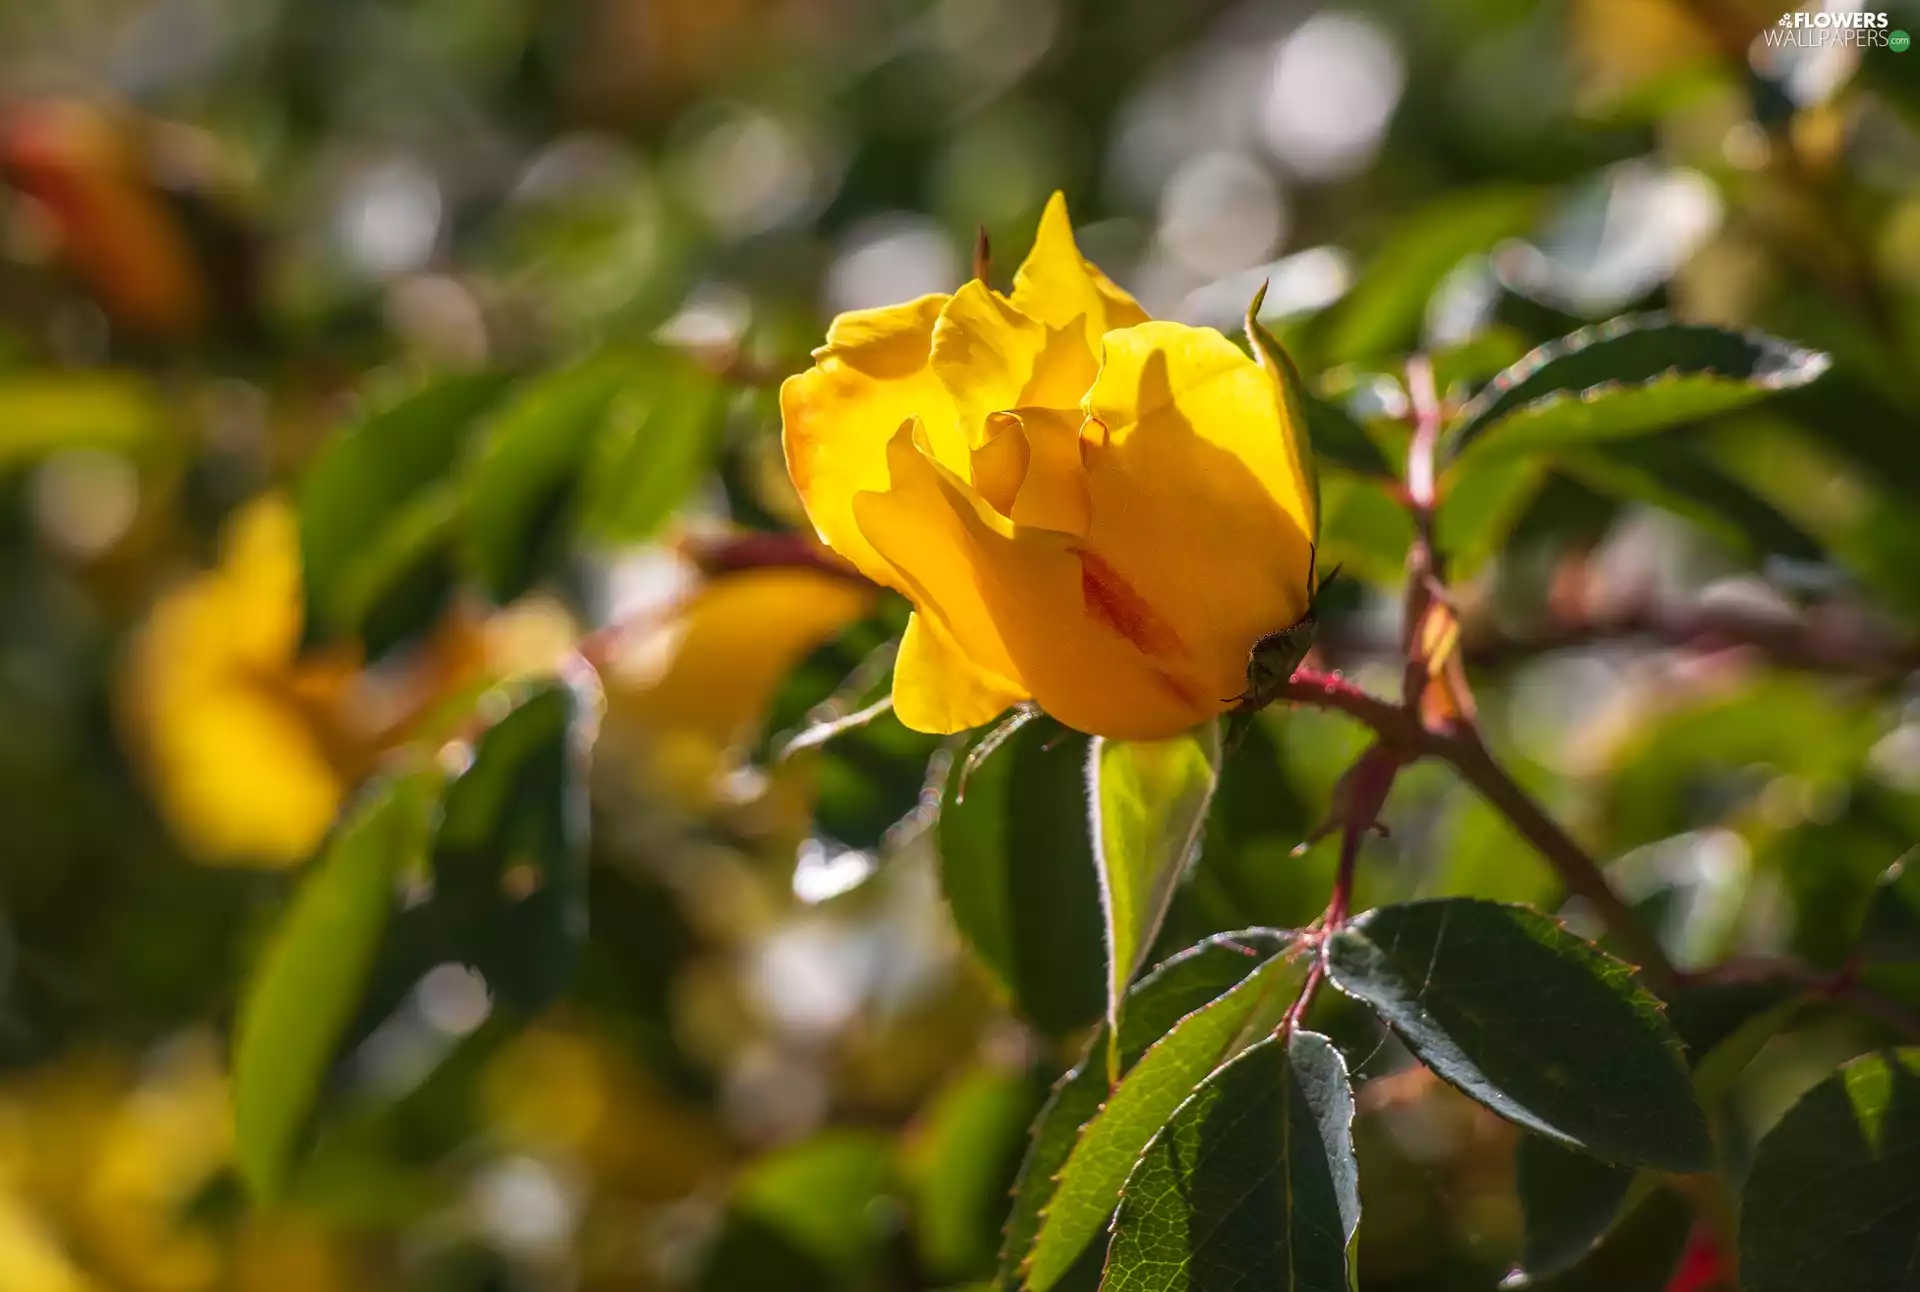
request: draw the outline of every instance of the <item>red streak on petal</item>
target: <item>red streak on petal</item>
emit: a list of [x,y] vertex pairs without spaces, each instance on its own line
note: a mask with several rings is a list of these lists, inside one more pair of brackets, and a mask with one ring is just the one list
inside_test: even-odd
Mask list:
[[1090,614],[1125,638],[1144,654],[1159,660],[1185,661],[1191,658],[1190,650],[1175,631],[1131,585],[1123,576],[1094,552],[1082,549],[1078,554],[1081,562],[1083,600]]

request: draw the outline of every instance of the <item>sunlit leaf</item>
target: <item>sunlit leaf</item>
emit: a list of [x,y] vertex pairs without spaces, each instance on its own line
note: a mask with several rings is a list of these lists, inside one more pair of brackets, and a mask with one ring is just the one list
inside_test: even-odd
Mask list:
[[923,1111],[911,1138],[906,1160],[907,1187],[913,1206],[913,1222],[922,1264],[936,1280],[948,1281],[981,1277],[992,1270],[998,1245],[999,1224],[1019,1161],[1027,1127],[1035,1113],[1039,1095],[1038,1084],[1025,1074],[1002,1066],[982,1065],[961,1072],[943,1087]]
[[1272,1037],[1244,1051],[1209,1077],[1161,1129],[1129,1175],[1114,1223],[1102,1292],[1231,1292],[1251,1286],[1294,1289],[1298,1292],[1349,1292],[1350,1254],[1360,1215],[1357,1169],[1351,1138],[1353,1104],[1345,1062],[1324,1036],[1295,1030],[1287,1040]]
[[[1289,936],[1268,929],[1219,934],[1162,962],[1135,984],[1125,1002],[1117,1047],[1122,1075],[1130,1071],[1149,1047],[1169,1032],[1179,1021],[1227,992],[1288,946]],[[1107,1034],[1103,1024],[1078,1066],[1059,1082],[1032,1127],[1005,1230],[996,1287],[1001,1292],[1020,1292],[1023,1270],[1045,1210],[1082,1127],[1097,1114],[1109,1095]],[[1103,1252],[1092,1243],[1055,1287],[1073,1292],[1087,1292],[1097,1284]]]
[[464,468],[465,511],[463,552],[469,569],[492,599],[504,603],[523,593],[543,570],[557,562],[567,530],[562,523],[574,507],[585,455],[627,382],[632,361],[628,356],[605,356],[522,385],[483,425]]
[[298,494],[307,639],[321,641],[358,635],[374,655],[431,623],[453,584],[452,544],[459,507],[452,474],[481,413],[505,391],[508,379],[499,373],[444,379],[334,435],[311,462]]
[[1107,1008],[1109,1025],[1115,1024],[1124,994],[1152,947],[1176,889],[1197,849],[1218,777],[1222,749],[1219,723],[1209,723],[1183,736],[1154,742],[1095,739],[1090,746],[1087,765],[1091,824],[1107,947]]
[[243,1176],[256,1195],[269,1198],[281,1190],[340,1039],[359,1007],[361,990],[372,967],[403,871],[423,858],[435,777],[417,776],[384,784],[369,792],[335,830],[294,899],[251,975],[237,1022],[233,1050],[236,1156]]
[[1827,370],[1827,356],[1763,334],[1672,322],[1660,316],[1622,318],[1566,336],[1536,349],[1499,376],[1464,407],[1443,438],[1443,452],[1450,458],[1468,451],[1509,453],[1563,449],[1591,442],[1648,434],[1750,404],[1774,392],[1808,384]]
[[1283,952],[1267,959],[1260,969],[1221,996],[1180,1021],[1118,1080],[1100,1111],[1083,1129],[1059,1174],[1056,1190],[1044,1209],[1025,1275],[1030,1292],[1048,1292],[1070,1271],[1113,1211],[1122,1187],[1142,1149],[1200,1083],[1217,1066],[1276,1027],[1304,977],[1305,964]]
[[662,349],[637,358],[626,387],[588,454],[580,512],[583,534],[599,542],[632,543],[650,538],[683,502],[713,458],[724,392],[717,380],[686,357]]

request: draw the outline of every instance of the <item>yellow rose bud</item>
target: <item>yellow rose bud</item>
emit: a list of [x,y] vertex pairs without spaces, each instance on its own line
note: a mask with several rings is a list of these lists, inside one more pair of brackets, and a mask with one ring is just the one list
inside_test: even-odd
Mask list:
[[1259,638],[1292,625],[1306,613],[1315,503],[1280,380],[1215,330],[1155,321],[1078,252],[1061,195],[1053,196],[1009,298],[975,278],[953,293],[837,317],[810,370],[783,383],[781,398],[787,469],[821,538],[869,577],[906,595],[915,607],[896,662],[892,693],[899,718],[915,730],[944,733],[976,726],[1027,699],[1074,729],[1116,738],[1165,738],[1220,713],[1246,688],[1249,654]]

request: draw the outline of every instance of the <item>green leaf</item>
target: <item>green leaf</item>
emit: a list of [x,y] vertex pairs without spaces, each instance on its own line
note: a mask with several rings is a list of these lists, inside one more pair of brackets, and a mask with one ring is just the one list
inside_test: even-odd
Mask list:
[[1516,1186],[1523,1217],[1523,1239],[1520,1269],[1532,1279],[1553,1275],[1578,1263],[1609,1230],[1623,1211],[1637,1171],[1604,1163],[1547,1138],[1523,1134],[1516,1149]]
[[404,870],[423,856],[434,777],[418,776],[381,784],[367,794],[334,831],[267,946],[246,987],[236,1026],[233,1050],[236,1157],[241,1174],[256,1197],[271,1198],[280,1192],[342,1035],[355,1014]]
[[945,788],[938,827],[941,882],[957,929],[1021,1015],[1051,1034],[1064,1033],[1100,1017],[1106,1001],[1106,964],[1097,877],[1087,821],[1084,781],[1089,738],[1040,721],[1027,723],[969,772],[962,794],[960,768],[986,734],[977,734],[957,757]]
[[685,356],[663,348],[636,362],[627,387],[590,452],[581,511],[582,531],[601,542],[627,544],[648,540],[685,499],[712,461],[725,393],[718,380]]
[[[1168,1033],[1179,1021],[1221,996],[1289,945],[1291,936],[1266,929],[1220,934],[1167,959],[1139,980],[1128,994],[1118,1035],[1121,1072],[1129,1072],[1149,1047]],[[1031,1129],[1006,1226],[996,1286],[1002,1292],[1020,1292],[1021,1274],[1040,1226],[1040,1216],[1053,1196],[1059,1174],[1077,1142],[1081,1128],[1098,1114],[1109,1093],[1106,1062],[1107,1034],[1103,1024],[1079,1065],[1058,1083]],[[1097,1285],[1100,1253],[1091,1245],[1058,1286],[1079,1292]]]
[[1592,486],[1615,494],[1649,501],[1687,519],[1756,556],[1775,555],[1811,562],[1826,559],[1822,545],[1764,498],[1716,465],[1696,444],[1678,437],[1600,443],[1567,459],[1568,470]]
[[1712,1109],[1731,1092],[1737,1079],[1767,1042],[1789,1023],[1802,1004],[1802,992],[1787,983],[1763,982],[1707,983],[1682,987],[1670,995],[1667,1018],[1682,1044],[1697,1096],[1703,1107]]
[[1365,275],[1331,313],[1331,326],[1324,348],[1322,367],[1408,351],[1418,342],[1432,294],[1461,261],[1529,230],[1543,195],[1537,190],[1520,188],[1489,188],[1446,196],[1404,216],[1369,260]]
[[1096,738],[1090,746],[1087,766],[1095,856],[1107,950],[1106,1002],[1109,1026],[1115,1025],[1126,990],[1150,952],[1173,897],[1202,836],[1222,757],[1220,723],[1210,722],[1188,733],[1163,741],[1119,741]]
[[1713,1147],[1681,1059],[1680,1047],[1655,998],[1636,982],[1632,969],[1565,931],[1557,922],[1525,908],[1460,898],[1385,906],[1366,913],[1329,941],[1329,977],[1339,989],[1373,1006],[1428,1068],[1482,1104],[1518,1124],[1607,1160],[1685,1172],[1707,1169]]
[[1479,452],[1518,452],[1559,449],[1596,441],[1643,435],[1747,405],[1773,392],[1806,385],[1827,370],[1827,356],[1757,332],[1737,332],[1710,326],[1673,323],[1661,316],[1629,316],[1570,334],[1536,349],[1500,375],[1464,407],[1446,434],[1442,451],[1450,459],[1472,448]]
[[[1523,1135],[1517,1149],[1517,1185],[1525,1224],[1521,1269],[1530,1279],[1544,1279],[1589,1260],[1613,1225],[1645,1204],[1651,1175],[1600,1162],[1543,1137]],[[1764,982],[1694,984],[1675,991],[1668,1004],[1669,1022],[1681,1042],[1699,1102],[1709,1109],[1716,1107],[1761,1048],[1791,1020],[1800,1005],[1800,993],[1788,984]]]
[[1920,963],[1920,852],[1913,852],[1894,863],[1878,880],[1870,900],[1860,936],[1859,949],[1866,958],[1883,963]]
[[504,407],[487,419],[465,468],[464,556],[469,569],[494,602],[505,603],[522,594],[556,558],[566,516],[573,506],[584,459],[613,402],[627,385],[634,359],[609,355],[541,378],[518,389]]
[[1386,455],[1361,425],[1337,403],[1303,392],[1298,397],[1311,438],[1314,455],[1330,463],[1375,480],[1395,481],[1398,477]]
[[1349,1252],[1359,1219],[1357,1168],[1351,1138],[1353,1101],[1344,1060],[1326,1039],[1314,1033],[1295,1031],[1287,1041],[1274,1036],[1252,1046],[1207,1078],[1155,1137],[1129,1176],[1113,1226],[1102,1292],[1230,1292],[1248,1287],[1285,1288],[1300,1292],[1348,1292]]
[[936,1280],[944,1282],[981,1277],[994,1269],[998,1226],[1019,1161],[1024,1134],[1038,1103],[1037,1083],[1024,1073],[983,1063],[965,1071],[944,1085],[919,1116],[906,1157],[907,1182],[921,1266]]
[[832,1130],[757,1159],[736,1181],[720,1236],[709,1251],[695,1284],[703,1292],[759,1292],[771,1288],[827,1292],[849,1286],[864,1286],[872,1277],[891,1223],[886,1205],[896,1185],[893,1144],[888,1136],[872,1131]]
[[1207,1074],[1235,1053],[1277,1026],[1304,975],[1304,966],[1282,952],[1267,959],[1257,971],[1213,1001],[1182,1019],[1115,1083],[1103,1108],[1083,1129],[1058,1176],[1057,1187],[1042,1216],[1026,1274],[1030,1292],[1046,1292],[1066,1275],[1110,1217],[1123,1185],[1142,1149]]
[[451,485],[455,465],[480,414],[504,392],[508,379],[499,373],[444,379],[334,436],[316,455],[299,490],[300,538],[308,641],[316,642],[361,635],[374,655],[431,621],[452,584],[452,563],[443,546],[451,541],[459,503]]
[[1529,1288],[1530,1292],[1665,1292],[1685,1250],[1695,1222],[1686,1203],[1669,1190],[1655,1188],[1631,1206],[1610,1232],[1575,1264],[1555,1275],[1535,1279],[1522,1276],[1507,1280],[1501,1286],[1510,1291]]
[[1920,1047],[1872,1053],[1854,1060],[1810,1090],[1760,1142],[1743,1193],[1740,1221],[1741,1285],[1752,1292],[1806,1292],[1810,1289],[1844,1289],[1848,1292],[1910,1292],[1920,1271],[1920,1052]]
[[1546,464],[1538,459],[1519,458],[1491,460],[1476,458],[1458,464],[1445,479],[1435,519],[1435,541],[1448,560],[1449,577],[1465,578],[1498,553],[1548,477]]
[[566,985],[587,935],[586,869],[585,733],[579,729],[584,703],[565,682],[545,682],[533,686],[511,710],[477,739],[470,764],[448,787],[432,845],[434,904],[443,914],[452,944],[462,959],[482,973],[495,996],[522,1013],[534,1013]]
[[1338,567],[1347,575],[1383,587],[1397,586],[1404,580],[1406,553],[1415,533],[1412,520],[1405,506],[1379,481],[1355,476],[1335,468],[1322,474],[1321,540],[1316,562],[1322,572]]

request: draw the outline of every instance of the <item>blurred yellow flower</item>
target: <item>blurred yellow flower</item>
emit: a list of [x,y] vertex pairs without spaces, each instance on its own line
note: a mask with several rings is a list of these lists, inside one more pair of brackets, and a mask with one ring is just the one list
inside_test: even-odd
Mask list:
[[687,597],[659,627],[621,650],[610,679],[610,703],[647,730],[654,749],[650,771],[683,799],[700,803],[711,796],[714,777],[726,769],[730,756],[758,730],[783,679],[800,660],[871,610],[876,591],[854,579],[809,568],[748,569],[709,580]]
[[1029,698],[1069,727],[1126,739],[1167,737],[1218,713],[1245,688],[1248,656],[1258,638],[1294,624],[1306,610],[1314,502],[1277,381],[1218,331],[1154,320],[1078,252],[1062,197],[1054,195],[1009,298],[974,279],[955,292],[837,317],[810,370],[784,383],[781,399],[788,470],[822,539],[871,578],[899,590],[916,604],[895,665],[893,697],[901,721],[919,730],[946,733],[977,725]]
[[134,646],[126,680],[126,707],[133,735],[145,754],[161,809],[182,844],[206,860],[232,864],[287,865],[307,857],[326,832],[352,774],[363,767],[371,749],[346,722],[345,694],[354,677],[353,661],[339,656],[300,659],[301,599],[296,519],[285,499],[268,495],[245,506],[228,522],[219,567],[162,596]]
[[0,1087],[0,1292],[212,1292],[323,1292],[355,1284],[353,1252],[309,1213],[256,1210],[226,1221],[194,1213],[201,1199],[231,1167],[232,1119],[220,1045],[210,1033],[185,1033],[169,1040],[138,1064],[119,1054],[84,1052],[9,1077]]

